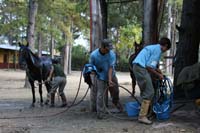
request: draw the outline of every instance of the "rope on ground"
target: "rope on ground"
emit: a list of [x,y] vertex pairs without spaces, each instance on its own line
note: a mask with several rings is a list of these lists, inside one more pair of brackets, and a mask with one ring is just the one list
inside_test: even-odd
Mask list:
[[[107,107],[105,103],[105,97],[107,90],[108,92],[109,87],[108,86],[104,92],[103,97],[103,105],[105,109],[108,114],[109,115],[115,118],[122,120],[131,120],[129,121],[134,120],[137,118],[133,117],[129,118],[131,117],[121,117],[117,115],[116,115],[110,111]],[[141,104],[139,100],[126,88],[120,85],[117,87],[119,87],[125,90],[130,94],[131,94],[132,97],[140,104]]]
[[75,103],[79,93],[81,84],[82,76],[82,72],[81,70],[81,74],[80,78],[77,92],[71,105],[69,106],[65,109],[59,112],[53,114],[45,115],[41,115],[27,116],[21,116],[7,117],[0,117],[0,119],[18,119],[33,118],[38,118],[51,117],[56,116],[63,113],[67,111],[72,107],[77,105],[81,103],[85,98],[86,97],[89,90],[89,86],[85,93],[83,97],[82,96],[81,100],[76,103]]

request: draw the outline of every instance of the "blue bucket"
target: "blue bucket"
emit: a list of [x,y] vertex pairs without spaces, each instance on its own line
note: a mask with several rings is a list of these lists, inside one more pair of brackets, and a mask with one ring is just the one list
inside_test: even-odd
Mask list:
[[134,102],[129,102],[125,104],[126,111],[129,117],[133,117],[138,116],[140,109],[140,104],[136,101]]
[[156,116],[158,120],[168,120],[170,117],[170,110],[169,109],[164,112],[162,112],[156,113]]
[[157,119],[160,120],[166,120],[170,118],[170,104],[169,106],[168,102],[164,102],[163,104],[158,104],[160,103],[154,104],[153,109],[153,110],[156,114]]

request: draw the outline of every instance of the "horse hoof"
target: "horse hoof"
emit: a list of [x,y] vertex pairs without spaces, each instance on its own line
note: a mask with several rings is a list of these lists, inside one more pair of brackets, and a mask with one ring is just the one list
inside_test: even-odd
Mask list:
[[34,108],[35,106],[36,105],[32,104],[31,103],[30,108]]
[[43,107],[43,103],[40,103],[40,106]]
[[47,105],[49,104],[49,100],[46,100],[44,104]]
[[53,104],[52,104],[48,107],[53,108],[56,106]]

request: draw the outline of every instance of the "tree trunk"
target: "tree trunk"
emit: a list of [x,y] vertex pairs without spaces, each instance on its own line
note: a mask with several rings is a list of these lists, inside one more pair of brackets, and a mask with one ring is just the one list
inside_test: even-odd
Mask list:
[[69,74],[69,67],[70,63],[69,65],[70,57],[70,53],[69,55],[70,51],[70,45],[68,45],[66,44],[64,48],[64,56],[63,60],[64,58],[63,64],[64,62],[64,72],[66,75]]
[[52,34],[51,33],[51,37],[50,48],[50,54],[52,59],[54,56],[54,47],[55,43],[54,45],[54,39]]
[[107,14],[108,16],[107,8],[107,4],[105,0],[100,0],[100,4],[102,17],[102,36],[103,38],[107,38]]
[[158,1],[156,0],[143,0],[144,10],[143,19],[144,17],[143,22],[143,44],[145,45],[155,43],[157,43],[158,39],[158,26],[157,22],[158,18],[157,10],[158,12],[157,7]]
[[37,0],[29,0],[29,7],[28,20],[27,35],[27,40],[29,44],[30,49],[34,52],[35,52],[34,50],[35,38],[34,40],[35,28],[35,20],[37,12],[38,5]]
[[41,57],[42,55],[42,32],[38,32],[38,56]]
[[171,48],[171,49],[167,51],[167,54],[168,58],[166,60],[166,73],[172,75],[173,75],[173,68],[172,66],[173,62],[173,58],[172,58],[175,54],[176,44],[175,46],[176,42],[176,30],[175,26],[177,22],[176,21],[176,16],[177,18],[176,14],[177,10],[176,11],[177,6],[176,8],[176,3],[174,2],[170,4],[168,2],[168,38],[172,39],[171,40],[172,47]]
[[183,3],[182,13],[181,24],[179,28],[178,27],[179,33],[179,42],[177,46],[177,49],[175,61],[175,75],[174,73],[175,98],[181,98],[185,96],[183,93],[183,91],[180,86],[176,86],[177,79],[179,74],[184,67],[192,65],[198,62],[198,54],[200,38],[200,11],[199,13],[200,1],[198,0],[184,0]]
[[[37,12],[38,5],[37,0],[29,0],[29,4],[28,7],[29,5],[28,10],[29,8],[28,16],[28,20],[27,35],[27,40],[29,44],[30,49],[34,52],[36,51],[34,51],[34,47],[35,39],[34,41],[35,26],[35,20]],[[26,78],[24,87],[26,88],[30,88],[30,85],[27,79],[27,75],[26,74]]]
[[91,15],[90,13],[91,17],[90,16],[91,20],[91,24],[90,29],[91,27],[90,31],[91,37],[90,36],[91,41],[90,44],[91,42],[90,47],[90,51],[92,51],[99,47],[100,47],[102,38],[102,19],[101,12],[100,1],[98,0],[90,0],[90,5]]

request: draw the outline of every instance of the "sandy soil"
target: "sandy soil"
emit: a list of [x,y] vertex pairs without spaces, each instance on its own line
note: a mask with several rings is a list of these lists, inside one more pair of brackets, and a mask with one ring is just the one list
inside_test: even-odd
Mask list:
[[[200,133],[200,117],[195,111],[193,104],[190,104],[180,109],[172,114],[170,120],[162,122],[158,121],[154,118],[154,123],[151,125],[147,125],[141,124],[137,122],[136,118],[131,119],[127,117],[126,112],[119,114],[113,114],[117,117],[122,119],[118,119],[110,115],[107,115],[108,119],[98,120],[94,113],[89,112],[89,93],[86,97],[82,103],[69,109],[65,108],[50,108],[46,106],[41,107],[39,102],[36,103],[36,108],[30,108],[30,106],[32,99],[31,89],[23,88],[24,84],[25,72],[20,70],[0,70],[0,133],[154,133],[178,133],[182,132],[187,133]],[[78,88],[78,84],[80,79],[80,72],[72,72],[67,78],[67,85],[65,91],[69,104],[73,101],[75,95]],[[122,85],[130,90],[131,88],[129,73],[122,73],[118,72],[117,74],[119,81],[120,85]],[[121,89],[120,90],[120,98],[124,106],[126,102],[133,100],[127,92]],[[87,85],[82,80],[81,89],[77,100],[79,101],[85,93],[87,89]],[[39,95],[38,88],[36,88],[36,94],[37,102],[39,100]],[[43,89],[43,97],[46,98],[46,91],[44,86]],[[56,97],[56,104],[59,105],[61,101]],[[109,108],[113,108],[112,107],[109,101]],[[137,96],[139,92],[137,89]]]

